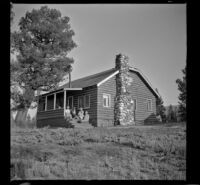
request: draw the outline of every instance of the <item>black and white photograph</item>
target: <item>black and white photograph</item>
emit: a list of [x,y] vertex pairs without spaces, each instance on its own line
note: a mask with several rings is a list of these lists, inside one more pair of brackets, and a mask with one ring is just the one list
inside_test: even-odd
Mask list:
[[187,131],[186,112],[186,83],[187,65],[186,61],[187,49],[186,14],[187,3],[144,4],[32,4],[10,3],[10,159],[10,181],[31,180],[167,180],[186,180],[186,135]]

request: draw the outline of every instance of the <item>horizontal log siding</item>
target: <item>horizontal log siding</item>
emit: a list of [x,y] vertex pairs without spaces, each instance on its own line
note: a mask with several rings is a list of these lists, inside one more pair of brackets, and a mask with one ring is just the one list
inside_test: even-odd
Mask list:
[[[94,126],[110,126],[114,124],[114,101],[116,94],[116,80],[115,82],[116,75],[98,87],[94,86],[89,87],[85,88],[81,91],[67,91],[66,99],[69,96],[73,96],[73,105],[78,109],[78,96],[89,94],[90,96],[90,108],[86,108],[90,116],[90,123]],[[156,107],[156,97],[141,78],[140,78],[138,74],[134,72],[130,72],[130,76],[131,76],[133,80],[132,85],[130,88],[130,92],[137,102],[137,106],[135,118],[136,120],[136,124],[142,124],[146,122],[151,122],[155,121]],[[49,124],[53,126],[60,125],[64,125],[66,124],[64,120],[63,109],[58,109],[56,110],[50,110],[37,113],[37,121],[38,125],[47,125]],[[103,107],[103,93],[111,94],[111,107]],[[147,111],[147,102],[146,104],[147,99],[152,99],[152,111]]]
[[37,112],[37,127],[41,127],[48,126],[48,125],[52,127],[57,127],[55,126],[59,127],[66,126],[66,123],[64,119],[64,109],[62,108],[63,109],[50,110],[39,112]]
[[[145,83],[139,76],[139,75],[134,72],[130,72],[130,76],[133,79],[132,84],[129,90],[134,99],[136,99],[137,104],[137,108],[135,114],[135,118],[136,124],[144,124],[144,122],[156,122],[154,114],[156,114],[156,98],[155,96]],[[115,76],[110,79],[98,87],[98,105],[97,110],[98,114],[97,118],[98,126],[110,126],[114,124],[114,101],[116,94],[116,82],[115,80],[116,76]],[[103,107],[103,93],[111,94],[111,107],[109,108]],[[147,111],[147,102],[146,104],[147,99],[151,99],[152,101],[152,111]]]
[[[144,122],[150,115],[155,114],[156,114],[156,98],[155,96],[145,83],[139,76],[139,75],[134,72],[130,72],[130,76],[131,76],[133,80],[132,85],[130,88],[130,93],[131,91],[132,96],[136,98],[137,104],[135,119],[136,119],[136,124],[143,124]],[[147,111],[147,99],[151,99],[152,101],[152,111]],[[154,120],[152,119],[152,121],[156,121]]]
[[[98,101],[97,114],[98,112],[97,120],[98,126],[113,126],[114,124],[114,99],[116,95],[116,85],[115,76],[109,79],[109,80],[102,84],[98,87]],[[112,95],[111,96],[111,107],[103,107],[103,93]]]
[[55,117],[53,118],[49,118],[37,120],[37,126],[38,128],[47,126],[54,127],[64,127],[68,128],[72,126],[68,124],[67,123],[64,119],[63,117]]
[[49,118],[60,117],[64,117],[64,109],[62,108],[63,109],[50,110],[39,112],[37,112],[37,118],[38,120],[43,119]]
[[[81,91],[67,91],[66,97],[73,96],[73,102],[74,108],[75,106],[78,114],[78,96],[89,95],[90,95],[90,108],[83,108],[84,111],[87,110],[89,114],[90,117],[89,122],[90,123],[94,126],[98,125],[97,124],[97,87],[95,86],[90,86],[92,87],[83,88],[83,90]],[[66,99],[68,99],[67,97]]]

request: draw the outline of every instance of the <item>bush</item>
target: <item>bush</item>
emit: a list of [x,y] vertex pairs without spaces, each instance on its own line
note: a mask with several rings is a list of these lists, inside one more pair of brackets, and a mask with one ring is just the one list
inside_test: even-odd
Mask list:
[[22,120],[15,122],[17,121],[11,120],[11,127],[27,128],[36,128],[36,119],[34,118],[31,120]]

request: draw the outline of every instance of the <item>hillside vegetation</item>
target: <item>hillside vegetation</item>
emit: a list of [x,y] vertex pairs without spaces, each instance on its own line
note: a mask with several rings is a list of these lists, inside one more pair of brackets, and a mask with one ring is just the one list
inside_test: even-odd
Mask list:
[[19,179],[84,179],[88,180],[95,179],[153,179],[186,180],[186,130],[185,125],[180,124],[175,126],[169,124],[161,126],[138,126],[126,128],[105,128],[83,129],[67,129],[63,128],[51,129],[47,128],[37,129],[33,129],[11,128],[11,176],[12,180]]

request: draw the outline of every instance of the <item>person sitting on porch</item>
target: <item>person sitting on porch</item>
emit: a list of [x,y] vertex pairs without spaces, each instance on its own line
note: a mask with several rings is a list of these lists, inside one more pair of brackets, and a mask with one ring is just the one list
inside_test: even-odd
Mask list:
[[82,108],[80,108],[80,111],[78,113],[78,119],[81,120],[84,118],[84,112]]
[[72,118],[76,118],[75,119],[77,118],[76,113],[76,108],[74,106],[73,109],[71,111]]
[[81,120],[82,119],[78,120],[78,123],[89,122],[89,116],[88,111],[85,111],[85,115],[83,119]]
[[89,116],[88,111],[85,111],[85,115],[83,121],[85,122],[89,122]]
[[65,111],[65,114],[64,114],[66,121],[68,121],[72,119],[72,116],[70,112],[69,106],[68,105]]
[[56,104],[56,109],[61,109],[61,106],[58,104]]

